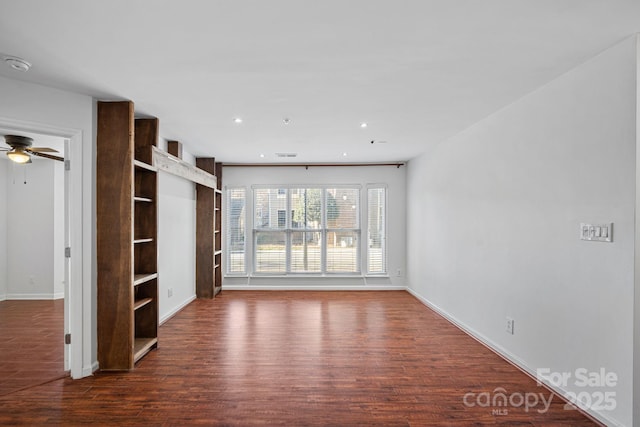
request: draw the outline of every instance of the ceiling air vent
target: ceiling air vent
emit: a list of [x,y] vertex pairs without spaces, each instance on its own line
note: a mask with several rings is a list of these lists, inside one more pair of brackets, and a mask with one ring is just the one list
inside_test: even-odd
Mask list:
[[297,157],[297,153],[275,153],[277,157],[282,158],[293,158]]

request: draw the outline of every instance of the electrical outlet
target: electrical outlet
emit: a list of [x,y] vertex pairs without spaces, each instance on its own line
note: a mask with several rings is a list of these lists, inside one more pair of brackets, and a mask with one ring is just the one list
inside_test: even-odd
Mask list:
[[506,332],[512,335],[514,334],[514,319],[507,317],[506,320],[507,320],[506,325]]
[[172,288],[168,288],[168,289],[167,293],[169,298],[173,296],[173,290]]
[[397,277],[401,277],[401,269],[398,268],[396,274]]

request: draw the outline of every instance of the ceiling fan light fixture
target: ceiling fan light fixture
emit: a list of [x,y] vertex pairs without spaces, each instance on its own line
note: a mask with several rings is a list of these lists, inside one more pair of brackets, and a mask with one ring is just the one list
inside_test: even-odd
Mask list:
[[16,163],[23,164],[29,162],[30,158],[29,154],[24,151],[24,150],[17,148],[16,148],[7,152],[7,157],[8,155],[9,159]]

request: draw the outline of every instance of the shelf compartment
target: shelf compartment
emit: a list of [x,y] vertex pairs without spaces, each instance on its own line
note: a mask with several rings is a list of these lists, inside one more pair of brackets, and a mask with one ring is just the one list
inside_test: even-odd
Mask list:
[[157,168],[151,165],[146,163],[139,160],[134,160],[134,165],[137,169],[146,170],[152,172],[157,172]]
[[146,338],[143,337],[139,338],[135,338],[134,343],[134,363],[141,359],[143,356],[156,346],[158,341],[156,337]]
[[152,298],[149,297],[138,300],[137,299],[134,303],[134,310],[137,310],[152,302],[153,302],[153,298]]
[[134,276],[134,280],[133,285],[136,286],[140,285],[144,283],[157,278],[159,274],[155,273],[145,273],[143,274],[135,274]]

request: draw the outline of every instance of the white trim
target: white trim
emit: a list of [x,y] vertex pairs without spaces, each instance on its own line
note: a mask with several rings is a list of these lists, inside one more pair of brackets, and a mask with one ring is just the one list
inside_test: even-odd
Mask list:
[[3,301],[7,299],[6,297],[7,296],[3,294],[1,295],[0,296],[0,301]]
[[[540,380],[536,374],[536,370],[528,366],[524,361],[493,341],[457,319],[446,311],[422,296],[409,287],[405,289],[423,304],[437,313],[465,333],[532,378],[542,384],[551,391],[563,398],[566,401],[572,401],[572,396],[565,390],[552,384],[544,379]],[[590,410],[584,411],[581,410],[582,413],[608,426],[621,426],[621,424],[602,413]]]
[[82,376],[85,377],[93,375],[93,372],[97,371],[99,369],[99,365],[97,361],[94,361],[88,368],[84,368],[82,371]]
[[632,390],[632,419],[635,425],[640,425],[640,187],[639,183],[640,175],[640,33],[635,35],[636,51],[636,132],[635,151],[636,155],[635,164],[635,194],[634,227],[634,314],[632,362],[633,381]]
[[369,285],[362,285],[358,286],[350,285],[303,285],[305,286],[297,285],[223,285],[223,293],[227,290],[254,291],[259,290],[282,291],[391,291],[406,290],[406,286],[386,285],[375,286]]
[[161,326],[167,321],[178,313],[189,304],[196,299],[196,295],[194,294],[183,302],[179,304],[179,305],[175,307],[169,312],[162,317],[159,321],[159,325]]
[[59,299],[64,298],[64,293],[11,293],[5,295],[5,300],[55,300]]

